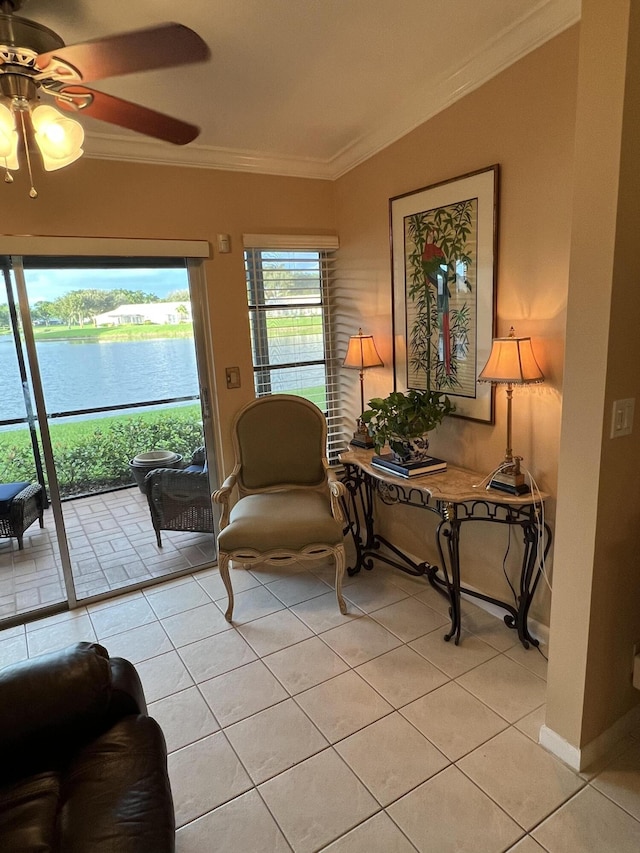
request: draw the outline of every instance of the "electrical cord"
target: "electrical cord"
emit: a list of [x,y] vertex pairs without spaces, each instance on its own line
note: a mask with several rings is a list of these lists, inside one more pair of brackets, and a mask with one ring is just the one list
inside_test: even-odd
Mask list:
[[525,469],[525,474],[528,479],[532,494],[536,500],[537,532],[537,548],[538,562],[537,566],[540,570],[544,580],[551,593],[552,591],[552,586],[548,577],[546,569],[544,550],[545,514],[544,501],[543,503],[541,492],[535,479],[529,470]]
[[[536,481],[531,472],[523,467],[522,471],[526,478],[532,495],[536,503],[537,529],[537,566],[540,570],[546,584],[552,593],[552,587],[546,569],[544,550],[545,511],[540,489]],[[476,484],[472,484],[472,488],[489,488],[489,483],[496,474],[510,467],[512,463],[504,461],[483,478],[481,482]]]
[[[545,558],[545,509],[541,491],[532,473],[527,469],[522,469],[530,489],[531,494],[535,502],[536,530],[536,549],[537,559],[536,568],[541,574],[548,588],[552,593],[552,586],[547,573]],[[504,575],[511,590],[516,606],[518,601],[517,594],[509,577],[506,568],[506,564],[511,546],[511,527],[508,525],[508,540],[502,566]],[[473,488],[489,488],[489,484],[495,475],[507,468],[511,467],[511,463],[503,462],[492,471],[478,484],[473,484]],[[545,661],[549,661],[547,657],[542,651],[539,645],[535,647]]]
[[506,549],[503,557],[502,568],[504,576],[511,591],[513,596],[514,603],[517,608],[518,602],[517,594],[507,572],[506,564],[511,547],[511,526],[507,524],[508,536],[508,540]]
[[548,658],[542,651],[539,645],[535,646],[534,646],[543,658],[544,660],[548,662]]
[[476,484],[472,484],[472,488],[488,488],[488,485],[495,475],[501,472],[512,465],[505,461],[498,466],[482,479],[480,483]]

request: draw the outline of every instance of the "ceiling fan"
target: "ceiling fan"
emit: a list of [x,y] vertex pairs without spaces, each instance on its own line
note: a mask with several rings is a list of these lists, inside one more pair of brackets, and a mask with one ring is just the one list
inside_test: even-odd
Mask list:
[[[209,47],[195,32],[180,24],[168,23],[67,46],[57,33],[38,23],[15,15],[24,0],[0,0],[0,165],[5,164],[5,182],[12,182],[11,171],[19,168],[18,147],[23,146],[31,176],[29,141],[33,138],[41,154],[45,170],[51,171],[67,165],[81,156],[84,132],[78,122],[65,117],[51,106],[42,103],[43,95],[51,97],[57,106],[66,112],[79,113],[178,145],[184,145],[194,140],[200,132],[198,127],[139,105],[87,87],[85,83],[131,73],[205,61],[210,57]],[[37,194],[32,185],[30,195],[35,198]]]

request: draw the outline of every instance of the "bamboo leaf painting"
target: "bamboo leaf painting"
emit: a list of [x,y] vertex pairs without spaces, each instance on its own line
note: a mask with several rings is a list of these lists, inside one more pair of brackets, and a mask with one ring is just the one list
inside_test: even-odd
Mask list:
[[497,228],[497,197],[499,166],[486,169],[390,199],[393,288],[394,357],[396,389],[424,389],[442,391],[454,398],[457,416],[488,422],[493,421],[493,396],[490,388],[477,382],[477,375],[489,354],[494,329]]
[[409,354],[409,387],[441,389],[461,393],[474,390],[474,378],[472,369],[466,369],[475,336],[476,231],[478,200],[473,197],[451,205],[413,214],[405,218],[405,247],[408,289],[406,303]]

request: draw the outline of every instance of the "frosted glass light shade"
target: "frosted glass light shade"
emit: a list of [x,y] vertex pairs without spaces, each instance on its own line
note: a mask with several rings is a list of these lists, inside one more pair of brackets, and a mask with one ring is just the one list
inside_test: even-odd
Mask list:
[[41,154],[45,170],[52,171],[62,168],[77,160],[83,153],[84,130],[78,122],[64,116],[52,107],[45,105],[40,105],[33,110],[31,116],[35,134],[35,139]]
[[0,161],[4,161],[3,164],[7,170],[17,170],[19,166],[17,151],[18,149],[18,134],[15,127],[15,123],[13,114],[11,110],[3,104],[0,104]]
[[494,339],[488,360],[478,377],[478,381],[499,384],[510,384],[519,385],[544,382],[544,376],[535,358],[529,337],[508,337]]
[[344,367],[361,370],[372,367],[384,365],[377,351],[372,335],[364,335],[360,329],[358,335],[350,337],[347,351],[343,363]]

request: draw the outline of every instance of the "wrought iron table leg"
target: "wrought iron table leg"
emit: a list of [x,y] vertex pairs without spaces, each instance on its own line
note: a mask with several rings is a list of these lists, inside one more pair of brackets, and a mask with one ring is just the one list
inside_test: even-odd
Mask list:
[[352,576],[360,572],[363,566],[369,568],[365,562],[365,553],[373,547],[374,543],[373,508],[373,490],[369,479],[365,477],[359,469],[353,470],[353,466],[346,466],[347,475],[344,482],[348,492],[349,498],[343,502],[347,523],[345,531],[351,533],[356,552],[356,561],[354,566],[347,568],[347,575]]
[[[445,641],[449,642],[453,636],[455,644],[459,645],[461,630],[461,620],[460,589],[461,591],[459,552],[460,522],[457,517],[456,510],[454,504],[448,504],[444,509],[444,519],[438,526],[436,533],[437,544],[443,568],[444,575],[449,594],[450,606],[451,628],[444,636]],[[446,539],[448,561],[446,558],[442,545],[442,536]],[[447,570],[447,561],[449,566]]]
[[539,641],[531,635],[528,629],[528,613],[542,573],[542,567],[549,550],[551,537],[550,530],[546,524],[543,526],[545,543],[541,559],[539,553],[539,523],[537,518],[532,518],[529,522],[523,523],[523,527],[525,546],[520,583],[520,591],[516,624],[519,638],[526,649],[530,645],[539,646]]

